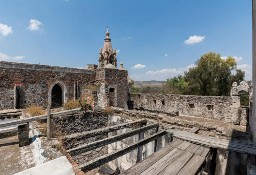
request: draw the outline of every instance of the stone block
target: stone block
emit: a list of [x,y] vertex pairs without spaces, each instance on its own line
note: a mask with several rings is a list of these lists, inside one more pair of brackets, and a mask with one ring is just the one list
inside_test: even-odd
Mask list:
[[18,133],[19,145],[20,147],[24,146],[29,145],[29,123],[27,123],[25,124],[19,125],[18,128]]

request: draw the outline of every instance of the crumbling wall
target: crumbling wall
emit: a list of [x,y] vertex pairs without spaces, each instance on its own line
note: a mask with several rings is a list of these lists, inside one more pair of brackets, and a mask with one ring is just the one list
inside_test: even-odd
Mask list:
[[243,124],[247,123],[244,121],[247,117],[243,115],[247,115],[246,108],[240,108],[240,98],[237,96],[228,97],[230,96],[205,96],[183,95],[177,95],[169,94],[165,95],[161,94],[144,94],[131,94],[130,99],[133,103],[135,109],[139,109],[152,111],[163,112],[168,113],[177,112],[181,115],[194,116],[212,119],[220,120],[222,121],[236,124],[240,124],[241,119]]
[[[102,139],[107,138],[107,134],[103,134],[88,138],[75,137],[69,138],[65,138],[64,136],[83,132],[106,127],[108,123],[108,117],[105,113],[101,112],[88,112],[84,113],[82,112],[78,112],[80,113],[76,113],[59,116],[53,116],[52,119],[52,129],[53,137],[59,137],[59,136],[63,137],[62,142],[63,145],[66,150],[79,146],[79,145],[91,142]],[[81,164],[94,159],[107,153],[107,146],[103,146],[103,147],[98,148],[84,153],[73,156],[74,161],[79,164]]]
[[24,96],[22,100],[22,107],[33,105],[37,105],[47,107],[48,103],[48,99],[50,88],[55,84],[60,82],[64,85],[66,89],[65,94],[65,101],[72,99],[74,99],[75,93],[74,86],[77,81],[80,89],[86,88],[87,85],[91,84],[95,81],[96,75],[95,71],[82,69],[71,68],[51,66],[32,64],[18,63],[6,62],[0,61],[0,77],[1,81],[0,88],[0,109],[8,109],[15,108],[15,87],[18,86],[24,92]]

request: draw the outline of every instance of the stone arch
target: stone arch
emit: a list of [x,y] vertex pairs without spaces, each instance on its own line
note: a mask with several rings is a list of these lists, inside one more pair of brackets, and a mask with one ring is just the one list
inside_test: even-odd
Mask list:
[[58,81],[54,83],[49,87],[48,96],[48,104],[52,107],[59,107],[63,106],[66,101],[66,96],[67,90],[66,86],[63,82],[59,81]]

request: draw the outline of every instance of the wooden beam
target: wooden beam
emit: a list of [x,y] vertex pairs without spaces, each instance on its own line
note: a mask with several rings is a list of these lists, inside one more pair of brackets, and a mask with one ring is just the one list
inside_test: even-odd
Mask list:
[[137,149],[139,146],[144,145],[150,142],[151,141],[155,140],[157,138],[162,136],[166,134],[166,131],[161,131],[142,140],[127,147],[123,149],[114,151],[112,153],[105,155],[99,157],[86,163],[82,164],[77,167],[77,169],[81,169],[83,171],[89,171],[93,169],[111,161],[119,157],[124,155],[133,150]]
[[[39,115],[41,116],[37,116],[29,118],[21,119],[13,121],[3,122],[5,123],[0,123],[0,128],[16,125],[18,125],[34,121],[43,120],[47,119],[47,115]],[[70,113],[72,113],[70,114],[75,113],[80,111],[80,109],[72,109],[74,110],[70,110],[58,112],[51,114],[54,116],[66,114]]]
[[256,155],[256,144],[252,142],[246,141],[241,142],[241,141],[232,140],[220,139],[207,136],[207,137],[201,135],[190,133],[185,131],[167,130],[172,133],[173,137],[191,142],[191,143],[195,143],[206,146],[207,147],[222,149],[228,150],[245,154],[254,155]]
[[100,140],[91,143],[85,144],[84,144],[80,146],[67,150],[67,152],[71,154],[73,156],[77,155],[81,153],[85,152],[101,147],[112,143],[117,141],[122,140],[128,137],[130,137],[134,135],[145,131],[151,129],[155,128],[159,126],[159,124],[152,124],[141,128],[135,129],[131,131],[121,134],[110,137]]
[[63,140],[64,139],[70,139],[79,137],[88,138],[92,137],[96,135],[100,135],[105,133],[112,132],[117,130],[122,129],[126,127],[134,125],[139,123],[143,123],[145,124],[148,122],[144,119],[140,120],[139,120],[125,123],[112,126],[102,128],[93,130],[87,131],[80,133],[76,133],[64,136]]

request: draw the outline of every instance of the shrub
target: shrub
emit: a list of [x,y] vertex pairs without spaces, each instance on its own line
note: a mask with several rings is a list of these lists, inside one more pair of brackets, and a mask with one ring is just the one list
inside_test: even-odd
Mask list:
[[105,113],[108,114],[113,114],[114,111],[113,110],[111,107],[106,107],[104,110]]
[[85,96],[82,101],[81,99],[79,102],[82,110],[86,112],[86,111],[91,110],[95,109],[94,108],[94,100],[92,95],[88,96]]
[[79,101],[77,100],[71,100],[67,101],[64,105],[64,109],[66,110],[69,110],[77,108],[81,107],[80,106]]
[[26,108],[25,111],[27,113],[31,115],[32,116],[36,116],[45,114],[45,111],[42,107],[33,105],[31,106]]

